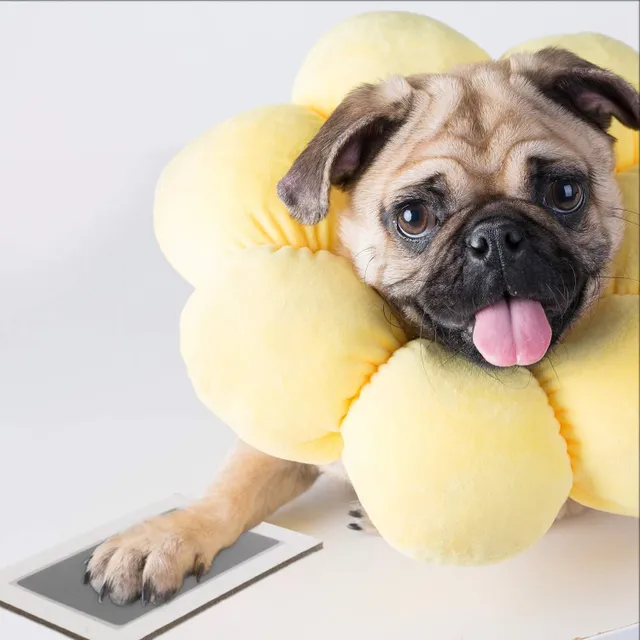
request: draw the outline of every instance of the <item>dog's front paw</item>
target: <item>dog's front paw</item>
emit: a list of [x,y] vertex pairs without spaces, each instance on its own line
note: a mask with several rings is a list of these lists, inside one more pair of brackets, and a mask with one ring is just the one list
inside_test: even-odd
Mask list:
[[198,580],[209,570],[216,554],[224,544],[210,523],[187,511],[175,511],[149,520],[107,540],[96,549],[87,564],[85,579],[99,595],[99,601],[108,596],[114,604],[123,605],[141,598],[143,603],[161,604],[173,597],[181,587],[186,576],[195,575]]
[[351,503],[348,514],[352,521],[347,525],[349,529],[356,531],[361,531],[366,533],[377,534],[378,532],[376,528],[372,523],[363,507],[359,502],[356,501]]

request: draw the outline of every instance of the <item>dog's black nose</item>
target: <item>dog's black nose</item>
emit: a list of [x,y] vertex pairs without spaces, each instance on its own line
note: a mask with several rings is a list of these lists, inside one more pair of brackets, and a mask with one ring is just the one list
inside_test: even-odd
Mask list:
[[484,220],[477,224],[471,231],[467,239],[468,252],[476,259],[483,261],[487,261],[493,258],[498,259],[502,254],[502,258],[512,258],[521,252],[525,245],[526,239],[524,232],[516,222],[502,218],[493,218],[495,219]]

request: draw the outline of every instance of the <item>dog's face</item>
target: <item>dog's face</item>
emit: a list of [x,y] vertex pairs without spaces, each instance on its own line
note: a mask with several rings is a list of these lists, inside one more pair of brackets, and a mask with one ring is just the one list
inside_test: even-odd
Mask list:
[[350,209],[342,213],[341,238],[361,277],[380,292],[414,334],[434,338],[470,359],[498,366],[535,364],[597,297],[602,279],[621,238],[624,223],[614,173],[613,141],[606,132],[612,117],[638,130],[639,94],[622,79],[563,50],[550,49],[534,54],[522,54],[505,61],[461,67],[445,75],[395,77],[379,85],[360,86],[341,103],[278,185],[279,195],[297,221],[314,225],[327,214],[330,185],[337,185],[350,193]]

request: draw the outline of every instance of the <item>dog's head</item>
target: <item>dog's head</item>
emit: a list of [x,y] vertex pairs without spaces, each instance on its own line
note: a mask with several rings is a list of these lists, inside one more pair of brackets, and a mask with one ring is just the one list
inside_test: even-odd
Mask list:
[[315,224],[327,216],[331,184],[350,193],[350,208],[341,215],[341,239],[362,279],[380,292],[414,333],[433,338],[474,360],[500,366],[536,363],[598,296],[601,281],[620,241],[624,223],[614,172],[613,140],[607,133],[612,117],[637,130],[639,126],[639,94],[621,78],[564,50],[547,49],[534,54],[521,54],[504,61],[460,67],[444,75],[394,77],[381,84],[358,87],[339,105],[278,185],[278,193],[294,218],[304,224]]

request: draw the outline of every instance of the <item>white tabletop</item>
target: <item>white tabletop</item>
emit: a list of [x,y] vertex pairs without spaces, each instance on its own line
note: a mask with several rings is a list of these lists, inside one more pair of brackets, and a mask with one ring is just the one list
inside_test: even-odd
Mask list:
[[[0,3],[0,493],[0,566],[9,564],[176,492],[197,492],[208,483],[234,438],[195,398],[177,351],[178,316],[190,290],[162,258],[151,232],[153,186],[163,165],[189,140],[223,118],[250,107],[288,100],[291,82],[306,50],[323,31],[346,15],[377,8],[411,9],[444,20],[496,55],[529,37],[587,29],[606,33],[638,47],[638,4],[629,2],[549,3],[285,3]],[[463,569],[419,565],[393,552],[379,539],[348,531],[346,513],[350,490],[325,480],[271,521],[324,539],[325,549],[278,572],[167,633],[166,640],[265,638],[289,639],[422,637],[437,640],[572,640],[638,622],[638,522],[594,513],[561,523],[535,548],[511,561],[489,568]],[[1,639],[52,640],[58,634],[0,609]]]

